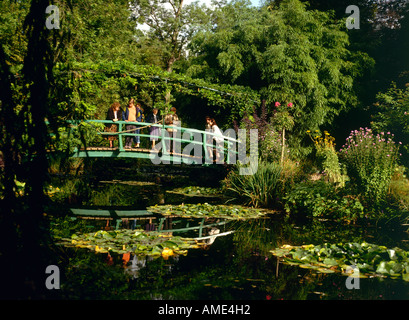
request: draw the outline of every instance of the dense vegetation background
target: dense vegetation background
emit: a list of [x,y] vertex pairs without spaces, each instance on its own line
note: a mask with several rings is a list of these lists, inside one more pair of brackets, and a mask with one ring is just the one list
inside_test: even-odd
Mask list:
[[[236,124],[259,129],[262,159],[271,163],[281,159],[284,144],[288,153],[285,158],[294,163],[309,164],[308,172],[325,172],[333,182],[343,185],[348,174],[353,188],[341,197],[344,210],[361,210],[356,201],[366,204],[381,201],[398,164],[403,176],[408,165],[409,69],[408,45],[409,35],[409,1],[355,1],[360,10],[360,29],[347,29],[345,25],[347,1],[293,0],[267,1],[258,8],[245,1],[214,1],[210,7],[196,2],[186,4],[181,0],[139,0],[133,1],[111,0],[57,0],[52,3],[59,8],[59,29],[47,29],[45,23],[49,15],[45,9],[52,2],[45,0],[3,0],[0,4],[0,110],[2,170],[1,177],[1,248],[0,262],[4,297],[29,297],[40,298],[49,293],[42,291],[45,266],[51,263],[50,242],[43,216],[48,169],[46,149],[52,146],[63,150],[70,147],[64,137],[65,119],[104,119],[107,107],[118,100],[123,108],[131,96],[141,102],[146,114],[156,106],[163,112],[175,105],[184,125],[203,129],[205,115],[213,115],[222,128],[231,128]],[[393,150],[396,160],[388,168],[378,165],[364,173],[354,159],[338,151],[351,131],[370,127],[375,135],[392,131],[399,152]],[[306,186],[290,195],[286,205],[296,204],[303,197]],[[384,180],[380,193],[370,193],[372,182]],[[389,151],[375,158],[380,164],[393,155]],[[326,185],[318,185],[324,190],[321,194],[331,194]],[[316,199],[308,199],[316,211]],[[343,159],[344,167],[340,166],[336,155]],[[361,136],[356,131],[349,141]],[[50,139],[49,129],[57,135]],[[384,148],[381,136],[379,148]],[[368,160],[375,155],[368,152]],[[48,130],[43,120],[49,121]],[[355,198],[349,202],[351,192]]]

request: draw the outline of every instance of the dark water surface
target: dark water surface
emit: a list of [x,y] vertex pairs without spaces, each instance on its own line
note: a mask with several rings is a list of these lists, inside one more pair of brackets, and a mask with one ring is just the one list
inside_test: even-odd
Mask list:
[[[281,263],[269,251],[285,244],[293,245],[350,242],[365,242],[409,250],[407,233],[404,227],[342,225],[326,221],[286,222],[280,214],[273,213],[266,218],[243,221],[224,221],[220,219],[208,219],[205,224],[220,223],[215,227],[204,228],[202,236],[220,233],[224,235],[208,239],[209,245],[199,249],[190,249],[186,256],[172,256],[167,259],[135,256],[131,255],[129,261],[124,264],[122,255],[114,254],[110,257],[105,253],[97,254],[86,249],[59,247],[57,254],[60,258],[61,274],[61,296],[68,299],[171,299],[184,300],[207,299],[211,300],[222,299],[270,300],[364,299],[409,299],[409,283],[401,279],[375,278],[359,279],[359,289],[347,289],[346,277],[336,273],[326,274]],[[109,179],[96,180],[66,203],[66,208],[99,208],[140,210],[154,204],[199,202],[222,203],[218,199],[192,198],[165,193],[175,185],[164,185],[154,178],[151,182]],[[82,219],[62,215],[52,220],[52,226],[60,236],[68,237],[76,231],[87,232],[116,227],[113,221]],[[160,221],[157,215],[137,220],[131,219],[121,221],[120,228],[141,228],[147,230],[157,229]],[[200,224],[200,219],[168,219],[162,225],[167,229],[177,229]],[[198,229],[172,233],[185,237],[198,237]]]

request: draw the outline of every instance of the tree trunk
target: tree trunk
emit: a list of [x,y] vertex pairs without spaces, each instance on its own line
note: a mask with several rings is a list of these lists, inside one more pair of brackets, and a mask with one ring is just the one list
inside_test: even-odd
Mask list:
[[[48,78],[50,67],[49,63],[52,57],[48,41],[48,31],[45,27],[45,10],[49,4],[49,0],[33,0],[28,14],[25,20],[25,27],[29,41],[22,71],[24,84],[28,86],[28,101],[22,101],[25,110],[17,114],[15,108],[16,102],[10,94],[12,80],[4,81],[4,77],[11,73],[4,63],[5,56],[4,51],[0,48],[0,60],[2,75],[1,83],[2,87],[0,97],[3,102],[1,121],[6,121],[5,130],[9,131],[4,137],[5,141],[1,146],[12,146],[3,150],[5,161],[5,171],[7,178],[6,192],[11,198],[2,201],[0,220],[2,230],[0,239],[3,246],[0,255],[2,267],[6,272],[1,271],[1,276],[6,278],[1,282],[3,295],[8,299],[42,299],[51,293],[45,286],[45,271],[50,259],[49,248],[51,244],[49,240],[49,230],[45,228],[43,215],[44,211],[45,198],[43,190],[48,169],[46,153],[47,130],[45,120],[48,108]],[[16,168],[20,170],[19,165],[11,162],[17,151],[26,162],[20,173],[22,180],[26,182],[23,196],[10,195],[15,192],[13,187]],[[24,127],[10,121],[10,116],[19,119]],[[20,138],[27,133],[31,136],[27,143]]]
[[284,161],[285,145],[285,128],[283,128],[282,131],[282,143],[281,158],[281,163],[282,165]]
[[[174,56],[173,56],[169,58],[167,62],[167,67],[166,71],[170,73],[173,71],[172,67],[175,60]],[[171,93],[169,88],[166,92],[165,97],[165,101],[166,105],[169,105],[170,103],[171,97]]]

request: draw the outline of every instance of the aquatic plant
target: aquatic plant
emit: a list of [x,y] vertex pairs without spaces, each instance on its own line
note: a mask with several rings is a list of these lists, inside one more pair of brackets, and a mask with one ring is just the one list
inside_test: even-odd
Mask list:
[[237,205],[213,205],[206,203],[202,204],[192,204],[170,205],[158,205],[152,206],[147,208],[148,211],[164,215],[174,215],[182,217],[192,217],[194,218],[213,217],[229,219],[238,219],[259,218],[267,213],[262,210],[253,208],[249,208]]
[[218,197],[222,195],[220,189],[216,188],[207,187],[193,186],[190,186],[186,187],[176,188],[171,190],[167,190],[168,193],[181,194],[190,197],[198,196],[203,197]]
[[69,238],[61,238],[57,243],[69,247],[86,248],[97,253],[105,253],[112,252],[120,254],[131,253],[138,255],[161,256],[165,258],[171,255],[183,255],[187,254],[187,249],[197,248],[201,247],[194,239],[168,235],[155,232],[147,232],[140,230],[121,229],[121,230],[108,231],[100,230],[96,232],[86,233],[75,233]]
[[279,163],[271,163],[263,161],[260,161],[258,165],[257,170],[253,175],[240,175],[240,165],[236,165],[234,170],[230,171],[226,178],[223,181],[223,188],[226,192],[230,192],[237,199],[246,205],[250,205],[256,207],[271,207],[276,201],[279,191],[282,186],[281,175],[284,167]]
[[396,278],[401,278],[405,281],[409,281],[409,252],[403,250],[399,248],[388,249],[387,247],[364,242],[362,243],[344,243],[333,244],[325,243],[321,245],[313,245],[313,244],[298,246],[284,245],[271,251],[272,254],[282,259],[284,263],[295,265],[305,268],[312,269],[324,273],[330,273],[339,272],[345,275],[350,275],[348,272],[350,266],[356,266],[359,270],[359,277],[386,276]]

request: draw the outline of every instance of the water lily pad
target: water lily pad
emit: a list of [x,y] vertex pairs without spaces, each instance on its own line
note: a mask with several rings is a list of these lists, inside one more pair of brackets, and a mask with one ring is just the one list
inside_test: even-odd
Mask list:
[[265,215],[267,212],[261,209],[250,208],[242,206],[234,205],[213,205],[206,203],[202,204],[193,204],[171,205],[158,205],[152,206],[147,208],[147,210],[153,213],[161,214],[166,216],[169,215],[176,215],[176,216],[193,218],[202,217],[213,217],[229,219],[235,219],[239,220],[242,219],[259,218]]
[[308,245],[298,246],[284,245],[271,251],[273,255],[277,256],[285,263],[293,265],[297,265],[302,268],[313,269],[323,273],[327,273],[340,272],[344,275],[351,276],[347,271],[348,266],[354,266],[358,268],[359,274],[353,276],[358,276],[361,278],[372,276],[387,276],[393,278],[400,278],[405,281],[409,281],[409,253],[399,248],[388,249],[384,246],[380,246],[364,242],[364,243],[329,244],[317,245]]
[[334,273],[336,272],[332,269],[320,267],[316,269],[321,273]]
[[177,188],[167,191],[165,192],[176,194],[178,194],[189,197],[221,197],[222,193],[220,189],[216,188],[203,187],[197,186],[187,186],[189,187]]
[[58,243],[67,247],[74,247],[85,248],[100,253],[114,252],[120,254],[131,252],[138,255],[166,256],[175,255],[185,255],[188,249],[199,248],[200,246],[195,239],[189,238],[184,238],[177,236],[165,236],[156,232],[148,232],[141,230],[135,230],[124,229],[109,232],[101,230],[95,233],[74,234],[69,238],[62,238]]

